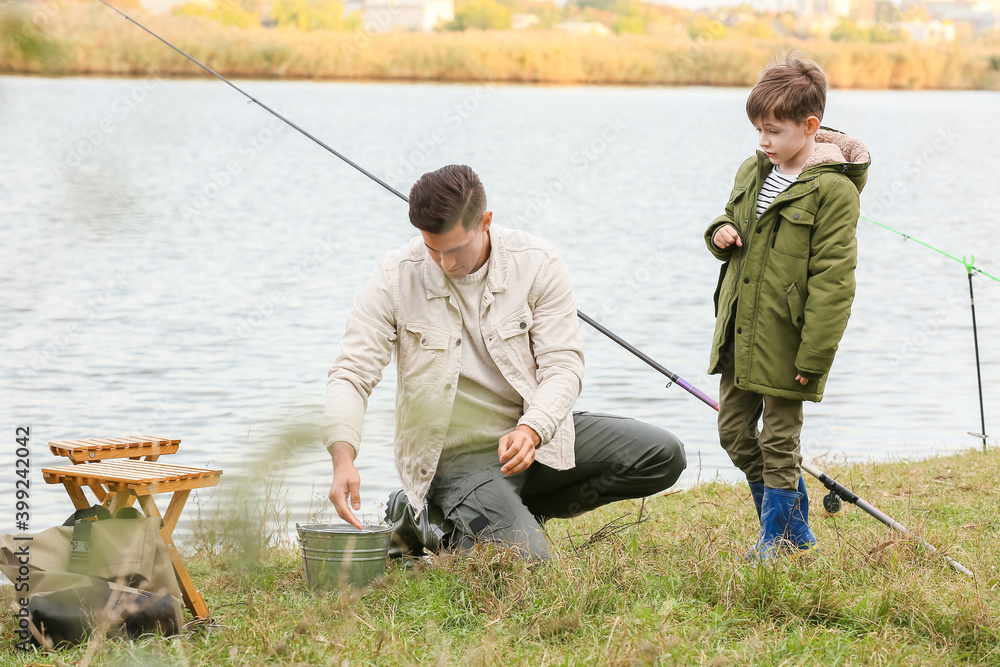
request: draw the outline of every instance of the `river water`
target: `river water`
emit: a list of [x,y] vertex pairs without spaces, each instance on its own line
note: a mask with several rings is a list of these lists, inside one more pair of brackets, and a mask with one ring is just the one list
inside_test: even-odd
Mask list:
[[[325,507],[331,466],[314,433],[323,405],[325,376],[352,300],[382,254],[412,237],[404,203],[215,80],[187,80],[0,77],[0,416],[0,452],[3,531],[13,530],[15,427],[31,426],[31,526],[34,531],[62,520],[72,509],[63,489],[43,484],[40,468],[59,463],[46,449],[49,440],[152,432],[183,439],[175,463],[223,468],[223,490],[244,479],[255,494],[240,500],[251,513],[268,511],[279,525],[313,518]],[[714,396],[719,385],[704,373],[713,323],[711,299],[719,266],[703,247],[702,231],[725,203],[737,165],[756,148],[756,135],[744,115],[745,89],[508,86],[244,81],[241,86],[405,193],[420,173],[454,161],[471,164],[485,182],[496,223],[528,229],[560,246],[576,284],[579,308]],[[963,266],[863,221],[855,308],[822,404],[807,404],[802,450],[811,459],[907,459],[978,446],[979,414],[967,276]],[[865,214],[999,274],[997,183],[1000,172],[1000,96],[995,93],[831,91],[825,123],[866,140],[874,160],[862,203]],[[686,441],[690,467],[682,481],[740,478],[718,445],[713,412],[586,325],[587,379],[576,408],[630,415],[666,427]],[[396,481],[391,451],[394,377],[391,367],[371,400],[359,462],[364,513],[372,519]],[[975,279],[987,427],[1000,430],[1000,283]],[[197,493],[184,516],[208,515],[225,498],[219,489]]]

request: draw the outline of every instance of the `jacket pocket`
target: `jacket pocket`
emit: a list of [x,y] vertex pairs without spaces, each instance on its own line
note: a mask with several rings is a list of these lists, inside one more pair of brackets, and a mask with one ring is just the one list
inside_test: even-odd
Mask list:
[[794,282],[786,288],[786,295],[791,321],[800,333],[804,324],[804,301],[798,289],[797,284]]
[[513,356],[515,361],[526,371],[529,364],[528,360],[533,358],[529,333],[534,322],[530,307],[524,307],[501,322],[497,332]]
[[815,219],[815,213],[803,207],[794,205],[783,207],[778,213],[772,233],[771,246],[776,252],[796,258],[808,258],[810,254],[810,249],[812,229]]
[[729,260],[721,266],[717,286],[713,295],[713,299],[715,316],[718,317],[719,301],[726,275],[730,265]]
[[532,314],[530,308],[525,307],[504,319],[498,327],[497,332],[503,340],[507,340],[520,335],[527,335],[533,323]]
[[401,378],[405,377],[406,384],[435,385],[442,377],[445,361],[450,336],[443,331],[420,324],[405,324],[400,335],[399,358],[399,367]]
[[[496,329],[495,335],[499,338],[498,343],[494,350],[498,351],[504,358],[494,355],[494,359],[503,374],[508,377],[508,371],[514,371],[528,378],[534,365],[534,360],[529,332],[533,323],[532,313],[530,307],[525,307],[504,318]],[[494,339],[491,334],[490,340]]]

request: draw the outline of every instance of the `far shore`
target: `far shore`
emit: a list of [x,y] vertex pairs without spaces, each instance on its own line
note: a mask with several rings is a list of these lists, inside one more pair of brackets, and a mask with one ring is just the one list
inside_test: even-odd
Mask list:
[[[684,33],[665,35],[571,35],[555,31],[482,31],[370,34],[363,31],[299,30],[228,27],[196,16],[136,15],[150,29],[228,78],[373,82],[377,81],[504,84],[751,87],[763,67],[777,54],[796,47],[823,66],[834,89],[947,90],[1000,90],[1000,48],[983,46],[962,48],[954,45],[845,43],[827,40],[753,39],[692,40]],[[53,76],[121,76],[202,77],[211,76],[128,21],[109,15],[102,7],[91,3],[65,6],[46,20],[43,30],[35,29],[27,18],[0,9],[0,73]]]
[[[523,86],[543,88],[575,88],[588,87],[611,88],[718,88],[751,89],[754,84],[674,83],[653,83],[609,81],[587,82],[505,80],[499,81],[449,78],[445,79],[373,77],[365,78],[348,78],[297,76],[284,76],[261,74],[226,74],[219,72],[232,81],[303,82],[354,84],[401,84],[422,85],[429,84],[511,86]],[[132,73],[110,72],[14,72],[0,70],[0,77],[51,79],[115,79],[140,80],[153,77],[168,80],[184,81],[203,80],[212,76],[206,73]],[[983,89],[965,88],[920,88],[916,89],[894,88],[845,87],[830,86],[835,90],[866,90],[902,92],[969,92]]]

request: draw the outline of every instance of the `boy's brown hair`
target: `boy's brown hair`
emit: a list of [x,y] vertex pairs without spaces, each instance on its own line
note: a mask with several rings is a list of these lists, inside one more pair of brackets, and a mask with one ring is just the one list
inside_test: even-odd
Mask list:
[[800,123],[810,116],[816,116],[821,121],[824,113],[828,81],[826,75],[816,63],[800,57],[793,51],[786,55],[783,62],[775,62],[761,73],[757,83],[747,99],[746,109],[749,119],[755,123],[761,121],[773,112],[775,119],[780,121],[787,120]]
[[488,208],[485,189],[478,175],[467,165],[448,165],[435,171],[423,174],[412,187],[409,196],[409,217],[412,225],[421,230],[436,234],[447,232],[460,222],[466,230],[473,229],[482,219]]

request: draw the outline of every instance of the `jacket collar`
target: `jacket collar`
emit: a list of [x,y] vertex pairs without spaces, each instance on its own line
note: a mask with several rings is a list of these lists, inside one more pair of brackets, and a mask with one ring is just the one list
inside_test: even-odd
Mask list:
[[[867,179],[867,172],[871,161],[869,152],[864,143],[858,139],[834,129],[822,126],[817,133],[814,150],[805,163],[796,183],[808,182],[822,172],[833,171],[846,174],[861,192]],[[764,180],[773,167],[766,154],[758,149],[757,154],[759,183]]]
[[[502,228],[494,223],[489,229],[491,248],[488,261],[487,286],[491,293],[506,291],[509,272],[509,264],[508,251],[504,241]],[[430,257],[425,247],[421,244],[423,248],[424,279],[426,299],[450,296],[445,273]]]

